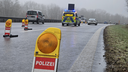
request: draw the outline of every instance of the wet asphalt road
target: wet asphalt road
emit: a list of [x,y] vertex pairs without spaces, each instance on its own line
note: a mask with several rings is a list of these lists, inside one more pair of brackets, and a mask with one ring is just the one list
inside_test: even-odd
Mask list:
[[[4,30],[5,23],[0,23],[0,58],[0,72],[31,72],[32,68],[32,65],[34,53],[36,40],[39,35],[46,29],[49,27],[56,27],[61,29],[61,34],[62,32],[61,39],[60,52],[58,68],[58,72],[66,72],[70,69],[74,62],[77,58],[78,56],[81,52],[89,40],[95,32],[97,30],[101,27],[104,26],[108,26],[104,24],[98,24],[97,26],[93,25],[81,24],[81,26],[79,27],[70,26],[66,26],[62,27],[61,24],[62,23],[56,23],[34,24],[29,23],[29,28],[30,28],[34,29],[30,31],[24,31],[24,29],[25,28],[21,27],[21,23],[13,23],[12,26],[11,34],[14,35],[18,35],[18,37],[14,38],[3,38]],[[102,41],[98,41],[99,47],[101,43],[102,44],[103,44]],[[96,68],[95,66],[98,64],[94,64],[92,68]],[[100,37],[102,37],[101,35]]]

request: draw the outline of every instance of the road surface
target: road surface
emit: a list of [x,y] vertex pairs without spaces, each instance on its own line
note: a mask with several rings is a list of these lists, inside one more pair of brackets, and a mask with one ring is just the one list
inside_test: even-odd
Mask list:
[[[19,23],[12,23],[11,34],[14,35],[18,35],[18,37],[14,38],[3,38],[4,31],[5,27],[5,23],[0,23],[0,43],[0,72],[31,72],[32,68],[33,60],[34,53],[36,40],[39,35],[46,29],[50,27],[54,27],[62,29],[61,30],[62,35],[61,37],[60,52],[58,68],[58,72],[67,72],[71,69],[75,62],[78,58],[82,51],[85,47],[88,42],[97,30],[101,28],[102,26],[101,32],[99,36],[99,37],[104,37],[102,36],[104,27],[108,26],[104,24],[98,24],[97,26],[93,25],[81,24],[81,26],[75,26],[77,27],[70,25],[72,26],[61,26],[61,23],[56,23],[34,24],[30,23],[28,27],[33,29],[25,32],[23,27],[20,26],[23,24]],[[99,50],[101,51],[102,50],[97,48],[103,48],[101,47],[101,43],[103,46],[103,43],[102,38],[99,38],[98,41],[96,49],[96,54],[98,49]],[[97,69],[97,66],[96,61],[98,64],[96,57],[99,54],[95,55],[94,54],[94,60],[95,60],[92,66],[92,72],[95,70],[93,69]],[[93,53],[95,54],[95,52]],[[101,58],[100,60],[102,60]]]

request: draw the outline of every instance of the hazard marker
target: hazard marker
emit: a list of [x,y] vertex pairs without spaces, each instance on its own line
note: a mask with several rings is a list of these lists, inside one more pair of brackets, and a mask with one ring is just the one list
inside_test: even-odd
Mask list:
[[25,22],[24,30],[32,30],[32,28],[28,28],[28,19],[26,19]]
[[61,37],[61,30],[59,28],[55,28],[51,27],[45,30],[45,31],[40,34],[36,41],[35,51],[34,52],[34,56],[33,63],[32,72],[57,72],[57,71],[59,56],[60,43]]
[[18,35],[12,35],[11,32],[12,20],[10,19],[8,19],[5,24],[5,35],[4,33],[3,37],[18,37]]
[[22,22],[22,27],[26,26],[25,25],[25,19],[23,19]]

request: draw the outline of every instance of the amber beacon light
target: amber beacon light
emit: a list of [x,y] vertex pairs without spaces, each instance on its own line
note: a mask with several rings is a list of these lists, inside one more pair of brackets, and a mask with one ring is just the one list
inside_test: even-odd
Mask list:
[[48,28],[43,32],[39,35],[36,41],[36,44],[34,54],[35,57],[45,57],[50,58],[48,57],[53,58],[58,58],[59,56],[60,41],[61,39],[61,30],[58,28],[57,28],[52,27]]
[[42,35],[41,35],[38,40],[37,43],[39,50],[43,53],[50,53],[54,51],[56,49],[57,45],[58,41],[57,43],[57,38],[55,37],[56,36],[51,33],[46,33]]

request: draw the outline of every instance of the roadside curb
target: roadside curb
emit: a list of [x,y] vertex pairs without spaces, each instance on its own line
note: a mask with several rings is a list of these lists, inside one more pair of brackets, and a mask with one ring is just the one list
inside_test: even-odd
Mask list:
[[97,43],[100,35],[101,30],[106,26],[102,26],[104,27],[99,28],[93,35],[84,48],[74,63],[68,72],[91,72],[92,68],[93,61],[94,59],[94,55],[97,47]]

